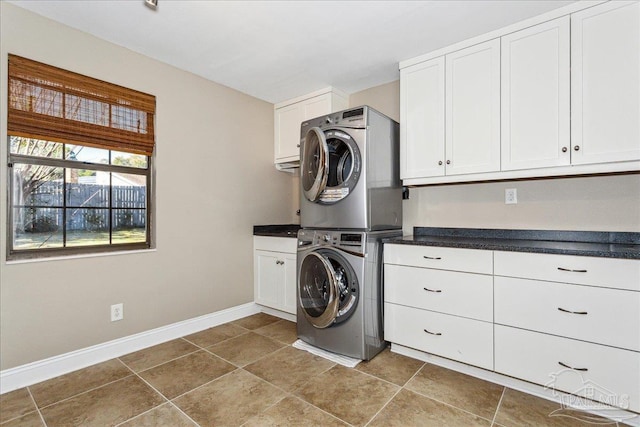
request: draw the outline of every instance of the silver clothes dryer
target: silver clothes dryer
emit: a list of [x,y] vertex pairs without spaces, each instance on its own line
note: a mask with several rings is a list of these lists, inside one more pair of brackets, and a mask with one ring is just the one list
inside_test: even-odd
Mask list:
[[304,121],[301,126],[300,162],[300,219],[302,228],[351,229],[372,230],[398,229],[402,227],[402,188],[399,176],[399,124],[368,106],[362,106]]

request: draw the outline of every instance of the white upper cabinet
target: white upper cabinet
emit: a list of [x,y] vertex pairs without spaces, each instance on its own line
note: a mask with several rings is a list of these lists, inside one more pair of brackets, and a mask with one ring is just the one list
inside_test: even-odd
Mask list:
[[299,159],[299,149],[300,129],[304,114],[304,108],[297,104],[293,104],[275,110],[275,162],[284,161],[291,161]]
[[407,179],[497,171],[500,169],[500,45],[497,39],[449,54],[401,70],[401,145],[401,179]]
[[575,13],[571,16],[572,106],[572,163],[579,164],[623,161],[640,159],[640,2],[613,1]]
[[445,100],[446,108],[445,152],[446,175],[500,171],[500,39],[495,39],[490,41],[457,51],[446,56],[446,80]]
[[640,1],[612,1],[608,2],[578,2],[540,16],[400,63],[401,155],[401,175],[404,185],[419,185],[640,171]]
[[528,28],[508,35],[501,38],[501,100],[501,170],[512,170],[569,165],[571,160],[570,143],[570,47],[569,42],[570,30],[570,17],[566,16],[561,18]]
[[334,89],[329,88],[274,105],[274,153],[275,163],[279,164],[299,161],[299,151],[301,123],[305,120],[321,116],[336,111],[346,109],[348,105],[348,97]]
[[444,81],[445,77],[444,56],[428,61],[426,61],[413,67],[401,70],[400,89],[401,138],[400,151],[400,173],[402,179],[444,175],[445,139],[444,128],[445,98],[444,91],[445,85]]

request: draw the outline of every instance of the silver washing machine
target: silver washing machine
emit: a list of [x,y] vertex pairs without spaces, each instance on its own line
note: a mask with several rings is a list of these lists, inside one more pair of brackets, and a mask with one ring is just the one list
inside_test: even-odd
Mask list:
[[300,219],[302,228],[350,229],[371,230],[397,229],[402,227],[402,188],[399,176],[399,124],[368,106],[362,106],[305,121],[301,124],[300,162]]
[[371,359],[384,348],[382,310],[383,306],[382,287],[382,239],[400,236],[401,230],[371,232],[301,229],[298,234],[297,273],[297,330],[299,338],[316,347],[343,355],[364,360]]

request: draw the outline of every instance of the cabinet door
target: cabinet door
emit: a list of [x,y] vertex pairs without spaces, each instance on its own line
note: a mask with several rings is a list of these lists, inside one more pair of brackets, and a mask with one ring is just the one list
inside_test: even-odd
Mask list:
[[501,137],[502,141],[501,170],[513,170],[566,165],[570,164],[570,75],[569,17],[567,16],[507,35],[501,39],[501,66],[502,72],[501,103]]
[[444,146],[445,142],[444,125],[445,102],[444,95],[445,79],[444,64],[444,56],[408,68],[402,69],[400,75],[401,98],[400,113],[401,117],[400,130],[400,173],[402,179],[427,177],[444,175]]
[[599,163],[640,159],[640,3],[615,1],[590,8],[572,15],[571,28],[572,45],[571,49],[572,107],[572,163],[577,164]]
[[559,390],[589,398],[598,402],[604,402],[636,412],[640,410],[640,353],[611,347],[508,327],[496,325],[494,329],[495,349],[495,372],[543,385],[552,390]]
[[[332,112],[331,99],[331,95],[332,94],[328,93],[323,95],[312,98],[303,102],[303,116],[302,120],[306,120],[315,118]],[[298,125],[298,136],[300,133],[300,122]]]
[[301,123],[303,119],[304,110],[302,105],[298,104],[293,104],[275,110],[275,161],[277,162],[284,159],[295,160],[299,159],[299,148]]
[[284,279],[284,271],[283,267],[284,259],[283,254],[258,250],[254,250],[254,300],[259,304],[274,308],[279,309],[281,304],[280,302]]
[[292,314],[296,314],[297,306],[297,275],[296,254],[284,254],[284,278],[283,299],[282,310]]
[[495,39],[446,55],[446,149],[446,175],[492,172],[500,170],[500,39]]

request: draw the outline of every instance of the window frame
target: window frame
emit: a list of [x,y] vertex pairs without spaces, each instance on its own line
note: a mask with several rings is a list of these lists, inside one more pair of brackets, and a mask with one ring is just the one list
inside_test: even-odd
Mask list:
[[[51,257],[80,255],[151,249],[153,240],[153,214],[154,200],[153,175],[154,155],[147,156],[147,167],[143,168],[110,164],[114,150],[109,149],[109,164],[94,163],[60,158],[41,157],[12,153],[10,148],[12,135],[7,133],[7,142],[8,164],[7,171],[7,220],[6,245],[7,261],[31,259],[42,259]],[[39,165],[69,169],[80,169],[138,175],[146,177],[145,218],[146,231],[145,242],[99,244],[93,245],[32,249],[14,249],[14,242],[14,168],[15,164]],[[113,184],[109,182],[109,204],[107,208],[109,212],[109,241],[113,239],[113,218],[112,213],[114,209],[113,204]],[[64,218],[62,222],[63,232],[63,244],[66,245],[67,224],[66,219],[66,180],[63,180],[63,206],[59,207],[63,212]],[[83,145],[74,141],[64,145]]]

